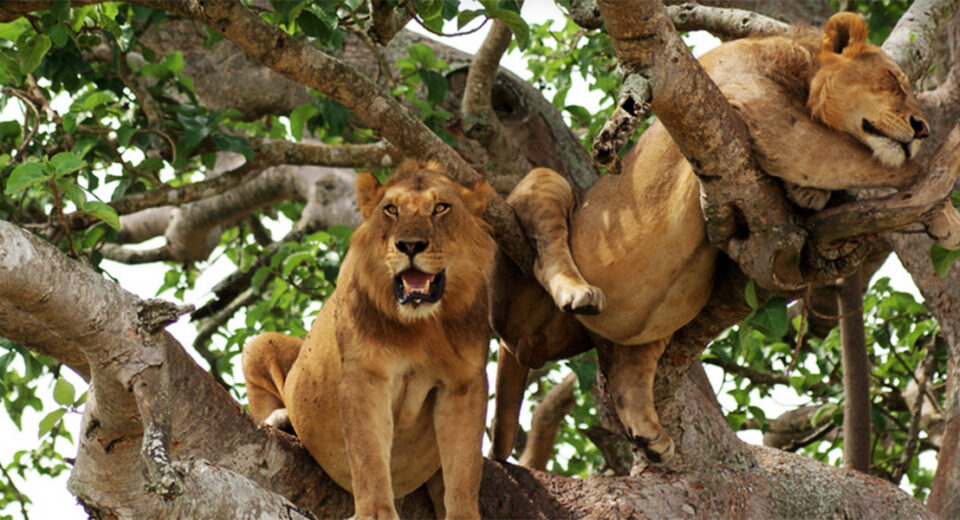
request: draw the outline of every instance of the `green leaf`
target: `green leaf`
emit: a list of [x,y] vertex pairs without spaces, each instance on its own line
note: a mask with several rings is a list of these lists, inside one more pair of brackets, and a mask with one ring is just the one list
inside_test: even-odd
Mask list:
[[60,376],[56,381],[54,389],[54,398],[57,403],[66,406],[71,406],[74,404],[75,396],[75,389],[73,385],[65,379]]
[[26,18],[19,18],[13,22],[0,24],[0,39],[4,39],[15,43],[26,30],[31,29],[31,26],[29,22]]
[[307,10],[303,10],[296,20],[305,34],[318,39],[322,41],[326,41],[332,33],[333,28],[329,26],[319,17],[315,14]]
[[26,38],[23,44],[18,46],[18,56],[20,64],[20,72],[24,75],[32,73],[39,65],[47,52],[51,46],[51,41],[49,37],[43,34],[40,34]]
[[597,365],[591,360],[577,360],[569,363],[572,371],[577,375],[578,385],[581,392],[589,392],[592,385],[596,377],[597,369]]
[[293,270],[300,264],[313,258],[313,252],[302,251],[290,255],[285,258],[283,262],[282,273],[282,277],[288,277]]
[[581,106],[575,105],[569,105],[563,108],[564,110],[571,114],[574,119],[574,123],[582,127],[588,127],[592,118],[588,110]]
[[458,29],[461,29],[471,21],[477,17],[485,15],[485,11],[481,10],[469,10],[460,12],[457,18],[457,23]]
[[435,59],[435,54],[432,48],[423,43],[416,43],[418,44],[411,45],[406,48],[409,56],[422,65],[426,66]]
[[759,304],[756,292],[756,288],[754,280],[749,280],[747,284],[746,284],[744,296],[747,303],[751,309],[759,309]]
[[51,412],[42,419],[39,424],[39,429],[38,438],[42,437],[54,427],[63,417],[66,411],[64,408],[60,408]]
[[85,204],[84,212],[94,216],[102,220],[112,228],[119,231],[121,228],[118,215],[112,207],[102,202],[96,201],[90,201]]
[[88,94],[83,96],[74,103],[72,109],[77,110],[91,110],[101,105],[113,103],[117,101],[116,95],[110,91],[92,91]]
[[181,76],[184,66],[184,61],[182,53],[179,51],[174,51],[166,55],[164,59],[164,63],[172,74],[175,76]]
[[78,210],[83,210],[87,205],[85,191],[76,184],[72,182],[72,179],[60,179],[57,183],[62,194],[76,205]]
[[62,23],[57,23],[48,32],[52,42],[57,48],[63,47],[69,39],[69,31],[66,25]]
[[240,153],[249,161],[253,161],[254,152],[245,139],[241,137],[229,135],[221,133],[216,133],[211,135],[211,140],[218,149]]
[[526,48],[529,42],[529,28],[520,15],[513,11],[505,9],[494,9],[488,11],[490,17],[504,22],[514,35],[518,46],[521,50]]
[[303,130],[306,121],[316,114],[318,110],[314,104],[310,103],[306,103],[291,111],[289,116],[290,122],[290,131],[292,135],[298,142],[302,140]]
[[419,76],[427,88],[427,94],[428,102],[434,105],[439,104],[444,98],[447,92],[448,84],[445,76],[437,72],[431,70],[421,69],[419,72]]
[[70,6],[70,0],[54,0],[53,4],[50,8],[50,12],[56,20],[65,20],[69,18]]
[[49,162],[55,169],[57,176],[62,176],[73,172],[86,166],[86,162],[70,152],[62,152],[55,155]]
[[7,181],[5,192],[6,195],[11,195],[29,187],[34,184],[48,180],[51,177],[45,173],[42,166],[39,163],[31,162],[21,164],[15,167]]
[[954,262],[960,257],[960,249],[954,250],[950,250],[942,247],[934,243],[931,248],[930,255],[937,275],[941,278],[945,278]]
[[758,309],[756,315],[750,320],[750,324],[764,334],[771,338],[782,338],[786,333],[788,329],[787,302],[785,298],[778,296],[774,296],[767,301],[762,308]]

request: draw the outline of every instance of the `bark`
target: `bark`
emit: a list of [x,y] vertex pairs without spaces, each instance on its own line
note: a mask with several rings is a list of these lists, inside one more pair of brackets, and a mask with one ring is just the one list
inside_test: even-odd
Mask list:
[[870,469],[872,450],[871,435],[870,364],[867,355],[866,342],[863,321],[863,292],[861,274],[859,270],[843,280],[838,298],[838,307],[841,316],[840,323],[841,336],[844,398],[844,442],[843,461],[844,467],[867,473]]
[[[835,12],[827,0],[815,0],[792,2],[785,2],[761,0],[700,0],[695,3],[705,6],[727,8],[736,8],[756,12],[789,23],[803,23],[811,25],[821,25]],[[664,4],[668,5],[685,4],[688,0],[665,0]]]

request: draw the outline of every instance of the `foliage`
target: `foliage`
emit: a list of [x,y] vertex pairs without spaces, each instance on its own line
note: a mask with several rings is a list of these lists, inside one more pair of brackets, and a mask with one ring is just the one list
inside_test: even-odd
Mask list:
[[[729,423],[735,430],[750,429],[767,430],[771,418],[764,411],[775,392],[782,401],[787,386],[802,403],[819,407],[811,418],[811,429],[822,428],[824,440],[814,439],[796,448],[805,455],[837,465],[841,462],[835,449],[842,446],[843,397],[840,335],[837,327],[821,339],[806,334],[799,352],[795,350],[804,317],[798,315],[793,318],[789,334],[786,328],[787,309],[785,299],[774,296],[742,323],[724,332],[709,345],[703,356],[704,362],[724,367],[745,367],[754,371],[748,374],[728,370],[722,388],[733,404],[725,411]],[[871,371],[873,465],[870,472],[889,479],[900,465],[912,415],[907,406],[921,373],[925,356],[932,356],[932,369],[927,384],[942,411],[946,378],[946,344],[939,334],[939,328],[924,305],[908,293],[894,290],[888,278],[880,278],[870,288],[864,299],[864,317]],[[932,472],[918,465],[916,456],[906,461],[905,475],[917,497],[923,499],[929,491]],[[772,382],[761,379],[757,374],[772,376],[784,374],[789,377]],[[759,322],[777,324],[772,327],[758,325],[757,315],[772,314],[778,318],[762,318]],[[921,438],[921,450],[934,449],[933,445]]]

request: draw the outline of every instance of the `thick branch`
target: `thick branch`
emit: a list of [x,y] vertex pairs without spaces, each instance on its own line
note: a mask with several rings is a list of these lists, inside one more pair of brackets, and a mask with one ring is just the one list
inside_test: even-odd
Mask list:
[[934,53],[934,42],[943,35],[943,27],[960,5],[960,0],[915,0],[900,19],[882,46],[885,51],[912,81],[917,79],[926,73]]
[[[481,178],[458,154],[411,114],[400,102],[383,92],[370,80],[348,64],[334,58],[267,23],[236,0],[211,0],[201,4],[176,0],[136,0],[137,4],[170,11],[202,22],[235,43],[266,66],[293,80],[325,93],[362,119],[371,128],[385,137],[409,156],[439,162],[453,179],[464,184],[472,184]],[[498,242],[518,265],[528,271],[533,262],[533,252],[526,240],[513,212],[501,198],[493,197],[489,201],[485,218],[492,226]]]
[[[749,276],[765,287],[794,290],[803,284],[799,261],[805,233],[793,224],[788,204],[779,188],[761,171],[752,157],[747,129],[720,91],[690,55],[659,2],[648,0],[607,0],[599,3],[617,54],[625,72],[641,74],[650,81],[652,92],[652,107],[700,178],[705,197],[703,208],[709,240],[737,261]],[[741,215],[750,231],[745,238],[737,229],[737,215]]]
[[546,464],[552,455],[557,433],[564,418],[569,412],[574,404],[574,387],[577,380],[576,374],[571,372],[559,383],[553,386],[536,408],[532,417],[530,430],[521,456],[518,462],[522,466],[534,469],[545,470]]
[[461,106],[461,125],[467,136],[478,141],[488,150],[492,162],[491,167],[502,174],[522,174],[530,170],[531,166],[519,149],[516,143],[509,140],[505,134],[503,127],[492,106],[491,94],[499,63],[511,40],[512,34],[508,26],[500,20],[496,20],[470,65]]
[[790,29],[790,25],[762,15],[756,12],[740,9],[711,7],[688,3],[666,7],[667,11],[677,30],[684,31],[705,30],[725,39],[733,39],[742,38],[753,35],[765,35],[782,34]]

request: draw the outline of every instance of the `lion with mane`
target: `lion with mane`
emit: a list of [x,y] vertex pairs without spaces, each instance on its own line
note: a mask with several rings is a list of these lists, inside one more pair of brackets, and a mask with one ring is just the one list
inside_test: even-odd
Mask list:
[[489,338],[487,322],[487,287],[496,246],[482,217],[491,190],[485,181],[467,189],[440,173],[436,165],[407,161],[398,168],[392,181],[383,186],[367,172],[357,178],[357,197],[364,220],[352,235],[350,246],[341,268],[336,289],[323,306],[304,340],[277,333],[263,333],[247,343],[241,356],[252,416],[271,425],[282,426],[287,420],[308,451],[335,482],[354,495],[357,518],[397,518],[393,500],[426,483],[439,517],[479,518],[478,497],[482,465],[481,442],[484,429],[487,389],[485,370]]
[[[507,262],[498,262],[493,286],[492,324],[501,338],[492,455],[501,461],[511,454],[527,369],[591,348],[588,331],[614,343],[607,384],[624,430],[652,463],[671,458],[675,445],[661,425],[653,401],[653,385],[657,362],[674,333],[698,315],[712,292],[718,253],[706,236],[699,179],[662,124],[655,121],[623,159],[623,174],[603,176],[577,200],[564,177],[544,167],[530,172],[507,198],[537,251],[533,282]],[[727,43],[701,57],[700,63],[747,125],[759,165],[765,172],[782,180],[789,199],[816,211],[829,201],[830,190],[905,186],[915,179],[919,170],[911,161],[930,130],[904,74],[881,49],[867,42],[867,27],[855,13],[840,13],[830,18],[822,32],[802,27],[787,35],[743,39]],[[947,245],[958,246],[960,222],[954,209],[946,206],[939,218]]]

